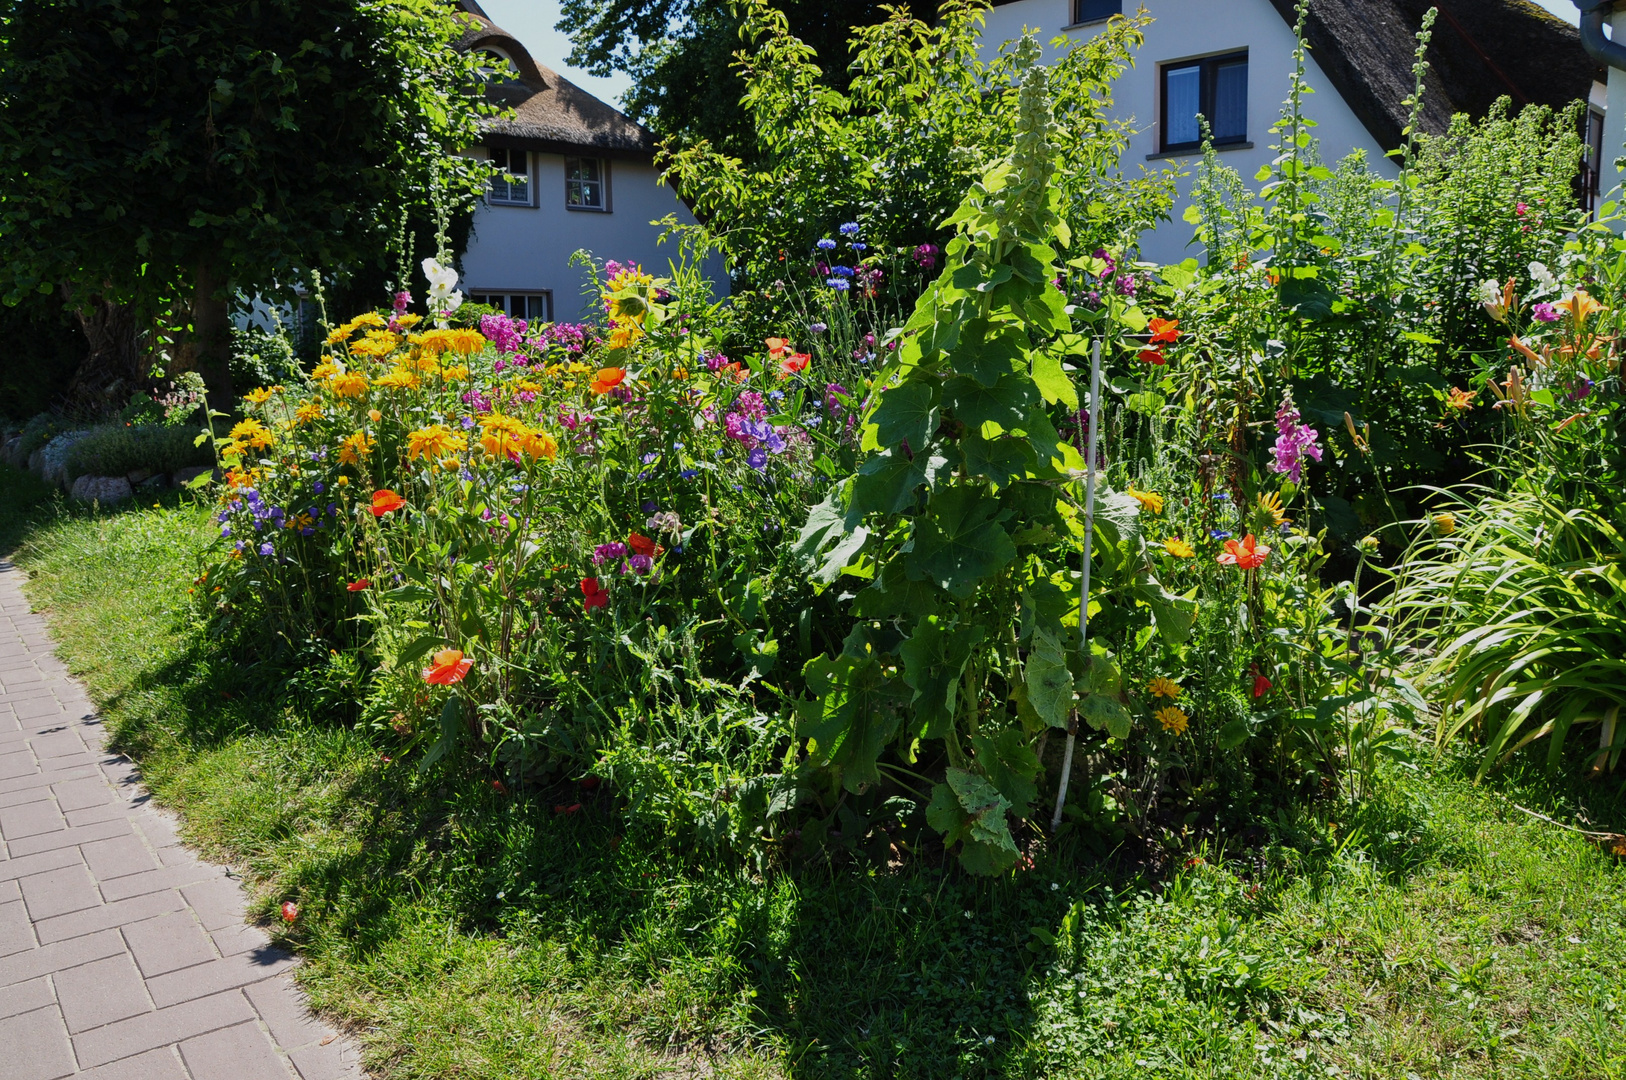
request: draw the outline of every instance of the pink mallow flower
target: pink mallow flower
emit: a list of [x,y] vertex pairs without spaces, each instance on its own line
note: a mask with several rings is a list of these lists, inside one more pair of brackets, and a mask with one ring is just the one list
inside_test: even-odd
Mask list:
[[1294,484],[1301,483],[1304,460],[1308,458],[1318,462],[1322,460],[1322,448],[1317,444],[1318,432],[1304,424],[1288,389],[1276,416],[1278,435],[1274,448],[1275,458],[1269,467],[1273,472],[1287,475]]

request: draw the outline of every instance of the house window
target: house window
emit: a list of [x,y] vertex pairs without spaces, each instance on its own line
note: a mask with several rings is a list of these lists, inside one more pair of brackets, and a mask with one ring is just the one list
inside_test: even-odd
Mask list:
[[1104,20],[1114,15],[1122,14],[1122,0],[1074,0],[1073,9],[1073,24],[1080,24]]
[[1166,64],[1161,68],[1162,152],[1199,149],[1202,135],[1199,117],[1208,118],[1213,145],[1220,147],[1247,142],[1247,52],[1239,52],[1195,60]]
[[1603,134],[1605,115],[1596,109],[1589,109],[1586,115],[1584,134],[1585,150],[1579,180],[1582,207],[1590,214],[1595,213],[1600,200],[1603,157]]
[[496,308],[515,319],[524,319],[533,324],[552,321],[552,291],[535,291],[531,292],[477,292],[470,295],[471,302]]
[[489,180],[488,202],[497,205],[532,206],[531,192],[530,155],[527,151],[502,148],[490,148],[490,164],[499,171]]
[[608,175],[607,162],[601,159],[565,157],[567,209],[607,212],[609,208],[608,197]]

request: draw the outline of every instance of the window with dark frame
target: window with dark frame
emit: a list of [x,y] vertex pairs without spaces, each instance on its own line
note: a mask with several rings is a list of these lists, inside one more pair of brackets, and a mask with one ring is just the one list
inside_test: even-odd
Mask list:
[[609,211],[607,173],[607,162],[602,159],[566,157],[565,161],[567,209],[605,212]]
[[500,172],[490,178],[487,201],[492,204],[516,206],[532,206],[530,166],[530,155],[528,151],[503,148],[490,148],[490,164]]
[[1580,194],[1583,207],[1590,215],[1596,212],[1601,196],[1601,182],[1603,155],[1603,130],[1605,118],[1603,113],[1594,108],[1589,108],[1586,115],[1584,136],[1585,148],[1579,179]]
[[1200,117],[1207,118],[1214,147],[1247,143],[1247,85],[1248,53],[1243,51],[1217,56],[1166,64],[1161,67],[1161,151],[1165,153],[1200,149],[1203,139]]
[[1073,24],[1080,24],[1104,20],[1114,15],[1122,15],[1123,5],[1122,0],[1073,0]]
[[530,292],[472,292],[469,298],[472,303],[494,307],[515,319],[524,319],[533,324],[552,321],[552,291],[543,290]]

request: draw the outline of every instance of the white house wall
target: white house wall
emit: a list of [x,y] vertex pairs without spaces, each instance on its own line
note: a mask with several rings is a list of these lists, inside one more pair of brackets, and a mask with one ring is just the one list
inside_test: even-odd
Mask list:
[[[651,223],[674,213],[682,223],[694,224],[694,217],[671,188],[658,185],[654,165],[634,160],[612,159],[609,163],[609,213],[567,209],[563,155],[533,153],[537,179],[531,207],[482,204],[475,214],[460,285],[465,294],[552,291],[554,318],[573,322],[584,314],[583,289],[589,279],[583,267],[570,265],[574,252],[585,249],[600,261],[638,262],[650,273],[662,277],[679,257],[677,240],[658,243],[662,229]],[[728,290],[721,263],[714,259],[705,266],[719,296]]]
[[[1145,0],[1145,6],[1155,21],[1145,29],[1145,42],[1135,55],[1136,64],[1115,84],[1114,101],[1119,117],[1135,120],[1137,131],[1121,164],[1131,176],[1142,166],[1154,169],[1177,165],[1187,174],[1179,179],[1180,198],[1173,211],[1173,220],[1141,238],[1143,257],[1158,262],[1175,262],[1196,255],[1192,227],[1183,220],[1200,154],[1161,159],[1158,151],[1159,68],[1163,63],[1248,50],[1247,136],[1252,148],[1221,148],[1220,158],[1255,188],[1254,173],[1272,160],[1270,127],[1275,123],[1289,87],[1295,41],[1291,29],[1268,0]],[[1322,158],[1330,167],[1356,148],[1364,149],[1372,166],[1390,177],[1398,170],[1321,71],[1311,55],[1305,77],[1316,93],[1304,99],[1304,113],[1319,124],[1312,132],[1320,141]],[[1039,32],[1048,56],[1056,55],[1049,43],[1064,28],[1071,37],[1086,39],[1104,30],[1103,21],[1068,28],[1072,0],[1019,0],[991,11],[983,37],[988,56],[1003,42],[1020,36],[1026,27]],[[1134,11],[1135,0],[1125,0],[1125,13]]]

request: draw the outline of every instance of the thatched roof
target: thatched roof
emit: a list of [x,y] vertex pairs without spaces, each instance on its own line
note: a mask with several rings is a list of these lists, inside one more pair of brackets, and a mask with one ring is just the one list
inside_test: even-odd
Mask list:
[[[1439,8],[1428,51],[1421,131],[1438,134],[1445,130],[1453,113],[1482,117],[1498,97],[1510,97],[1515,105],[1542,104],[1558,109],[1589,95],[1592,81],[1607,78],[1603,67],[1584,53],[1578,30],[1529,0],[1312,0],[1305,32],[1313,57],[1370,133],[1386,150],[1400,146],[1408,111],[1403,102],[1412,93],[1415,35],[1428,7]],[[1294,0],[1270,0],[1290,26],[1296,20]]]
[[519,77],[487,86],[489,96],[513,111],[513,118],[484,121],[482,125],[490,145],[564,153],[586,149],[610,156],[652,156],[656,145],[653,134],[611,106],[535,61],[517,39],[494,24],[474,0],[459,0],[467,28],[456,46],[463,51],[494,49],[511,58]]

